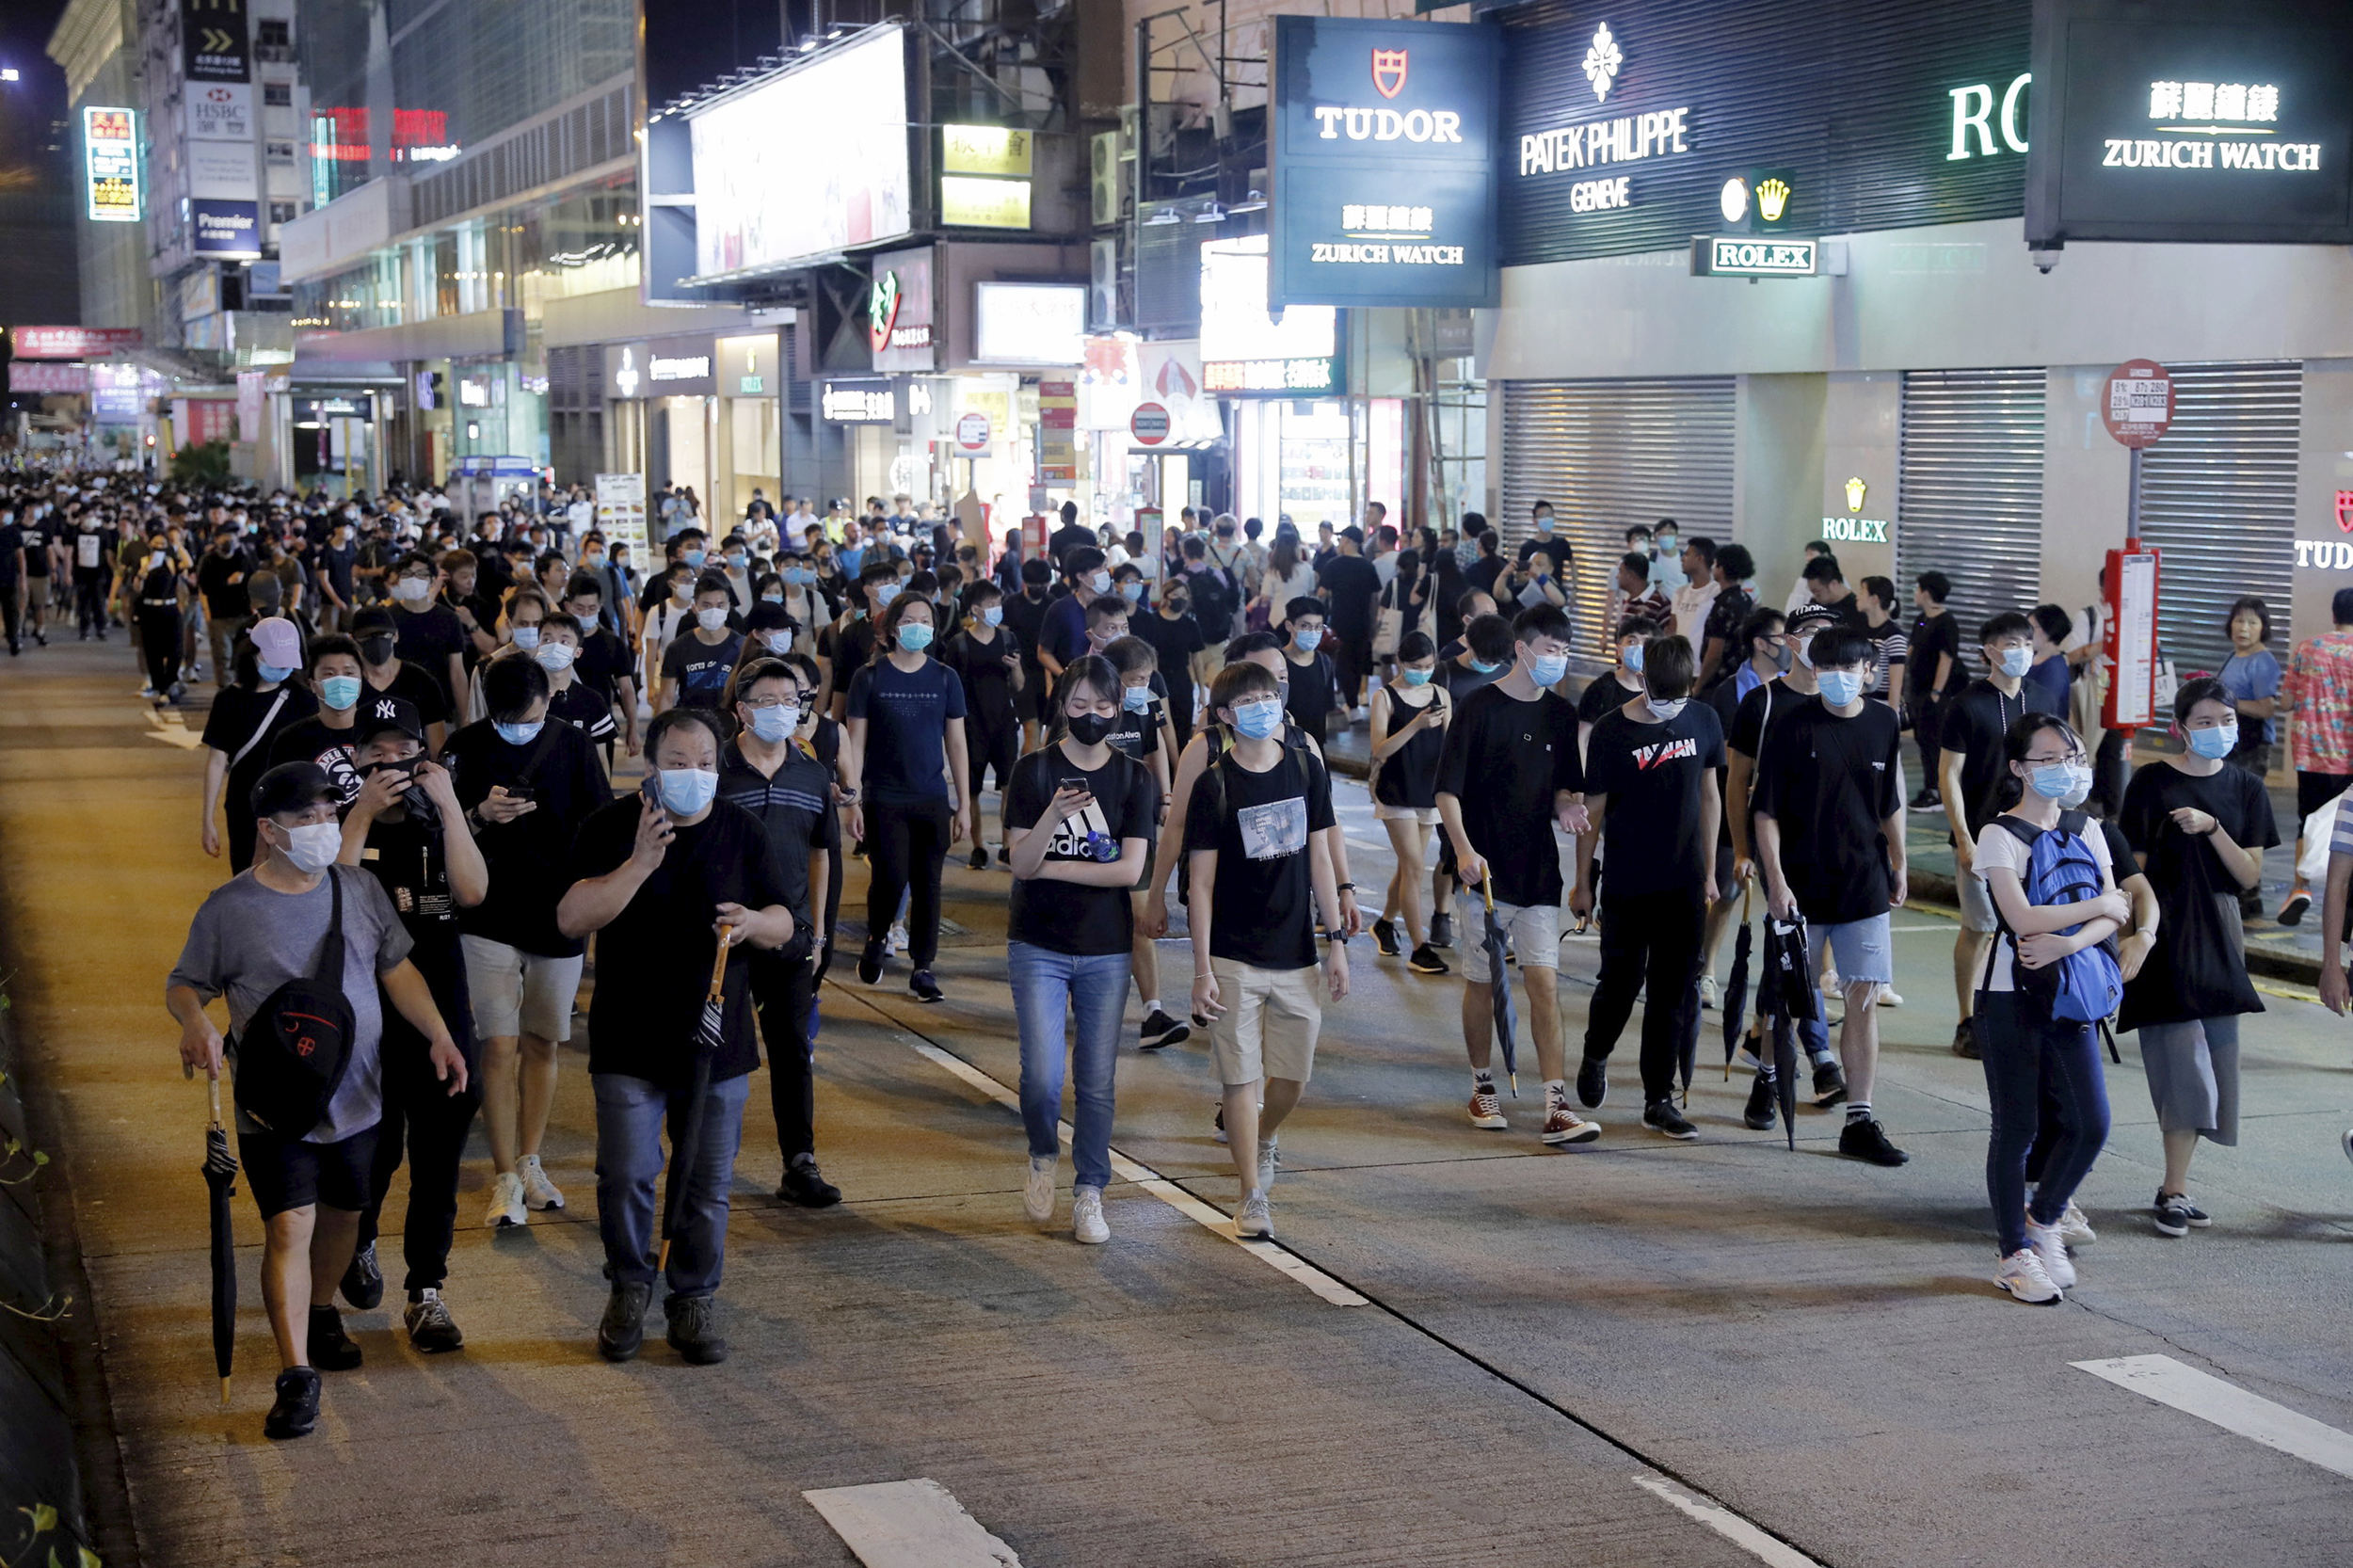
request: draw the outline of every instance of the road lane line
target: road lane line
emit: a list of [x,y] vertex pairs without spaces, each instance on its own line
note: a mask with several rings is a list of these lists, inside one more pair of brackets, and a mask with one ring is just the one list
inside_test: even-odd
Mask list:
[[1738,1515],[1655,1471],[1643,1471],[1632,1477],[1635,1483],[1665,1500],[1686,1515],[1711,1529],[1774,1568],[1822,1568],[1818,1561],[1778,1540]]
[[904,1480],[807,1491],[802,1495],[868,1568],[1021,1568],[1015,1550],[980,1525],[946,1487],[927,1477]]
[[2073,1362],[2071,1366],[2265,1446],[2342,1476],[2353,1479],[2353,1436],[2160,1353],[2111,1359]]

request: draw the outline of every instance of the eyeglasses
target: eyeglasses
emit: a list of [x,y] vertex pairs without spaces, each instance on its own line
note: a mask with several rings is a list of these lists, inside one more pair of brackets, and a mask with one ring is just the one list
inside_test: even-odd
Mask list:
[[792,696],[765,699],[744,698],[740,699],[745,707],[758,711],[798,707],[798,693]]

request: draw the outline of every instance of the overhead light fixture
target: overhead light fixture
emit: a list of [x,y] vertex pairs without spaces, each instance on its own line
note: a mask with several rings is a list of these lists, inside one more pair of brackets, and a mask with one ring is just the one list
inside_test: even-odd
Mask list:
[[1209,205],[1193,216],[1193,221],[1197,224],[1211,224],[1223,222],[1227,216],[1225,209],[1213,200]]
[[1157,210],[1149,216],[1142,220],[1142,226],[1167,226],[1183,222],[1182,216],[1171,208],[1163,207]]
[[1241,214],[1266,210],[1269,204],[1263,198],[1259,198],[1254,193],[1252,200],[1237,204],[1228,211],[1233,214]]
[[818,40],[813,37],[805,38],[799,44],[799,51],[804,54],[813,52],[818,46]]

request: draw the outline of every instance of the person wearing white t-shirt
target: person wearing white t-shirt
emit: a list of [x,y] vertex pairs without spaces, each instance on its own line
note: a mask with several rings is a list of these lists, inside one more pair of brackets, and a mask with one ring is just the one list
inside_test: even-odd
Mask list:
[[1803,574],[1803,568],[1810,565],[1815,559],[1830,557],[1833,553],[1830,544],[1820,540],[1809,540],[1804,544],[1801,571],[1784,605],[1784,615],[1793,615],[1801,607],[1815,601],[1810,585]]

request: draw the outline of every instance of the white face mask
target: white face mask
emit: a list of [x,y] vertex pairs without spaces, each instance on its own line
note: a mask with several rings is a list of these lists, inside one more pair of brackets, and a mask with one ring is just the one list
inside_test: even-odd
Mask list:
[[296,870],[307,875],[321,872],[337,858],[342,846],[342,831],[340,823],[330,821],[279,829],[287,835],[288,842],[282,853]]
[[1673,721],[1687,706],[1689,698],[1672,699],[1660,699],[1653,697],[1647,699],[1651,712],[1662,721]]
[[429,598],[432,592],[432,580],[403,577],[396,581],[393,589],[395,597],[408,603],[419,603]]
[[719,630],[725,626],[728,612],[724,608],[703,608],[696,612],[696,621],[703,630]]

